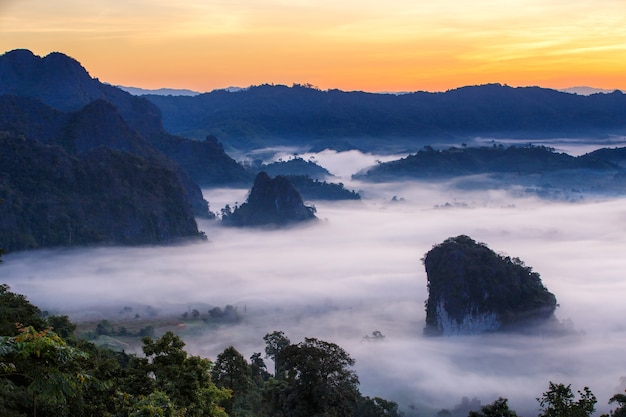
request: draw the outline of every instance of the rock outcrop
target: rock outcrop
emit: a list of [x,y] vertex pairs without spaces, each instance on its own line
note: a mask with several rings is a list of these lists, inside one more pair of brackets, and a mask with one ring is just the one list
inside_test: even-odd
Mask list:
[[260,172],[256,177],[254,184],[245,203],[231,211],[229,207],[222,210],[222,220],[223,224],[235,226],[281,226],[316,219],[314,207],[304,205],[301,195],[285,176],[270,177],[266,172]]
[[426,305],[426,324],[425,333],[431,335],[445,335],[476,334],[510,329],[520,326],[530,326],[554,318],[553,314],[557,306],[556,297],[543,285],[539,275],[517,258],[512,258],[498,255],[484,244],[478,243],[467,236],[461,235],[446,240],[442,243],[433,247],[425,256],[424,263],[427,275],[429,295]]

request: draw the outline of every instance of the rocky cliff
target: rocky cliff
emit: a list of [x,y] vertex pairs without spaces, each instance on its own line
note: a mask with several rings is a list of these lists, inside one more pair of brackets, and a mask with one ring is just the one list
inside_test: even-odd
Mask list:
[[116,244],[147,244],[168,242],[179,238],[200,237],[193,211],[185,191],[174,172],[161,165],[128,153],[100,147],[73,156],[59,146],[43,144],[31,139],[0,132],[0,246],[9,251],[59,246],[71,246],[97,243]]
[[316,219],[314,208],[304,205],[301,195],[286,177],[280,176],[272,178],[265,172],[261,172],[257,176],[246,202],[231,212],[230,208],[222,210],[222,222],[227,225],[240,226],[278,226],[296,223]]
[[557,305],[555,296],[543,285],[539,275],[517,258],[504,257],[495,253],[484,244],[479,243],[464,235],[446,239],[443,243],[433,247],[425,256],[424,263],[427,275],[429,296],[426,305],[426,334],[441,335],[476,334],[511,329],[517,326],[527,326],[552,318]]

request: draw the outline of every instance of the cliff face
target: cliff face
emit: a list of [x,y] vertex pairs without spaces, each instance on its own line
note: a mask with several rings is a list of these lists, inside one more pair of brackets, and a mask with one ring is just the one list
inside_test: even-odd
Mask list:
[[424,261],[428,282],[429,297],[426,304],[426,324],[425,333],[435,335],[475,334],[509,329],[519,325],[526,325],[552,318],[557,305],[555,296],[544,287],[539,275],[517,258],[502,257],[481,243],[477,243],[468,236],[461,235],[447,240],[431,249],[425,256]]
[[191,206],[184,189],[173,172],[160,165],[127,153],[100,147],[76,156],[69,154],[59,146],[44,145],[37,141],[0,132],[0,225],[0,246],[9,251],[58,246],[68,246],[98,243],[132,244],[161,243],[184,237],[200,237]]
[[305,206],[300,194],[286,177],[278,176],[272,179],[267,173],[261,172],[257,176],[246,202],[232,212],[229,210],[223,211],[222,222],[227,225],[240,226],[251,226],[284,225],[316,219],[314,207]]

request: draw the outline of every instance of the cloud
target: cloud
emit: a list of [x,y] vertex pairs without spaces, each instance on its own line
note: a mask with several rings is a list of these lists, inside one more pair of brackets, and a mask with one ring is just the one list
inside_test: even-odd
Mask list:
[[[159,247],[47,250],[8,254],[0,268],[1,280],[44,309],[78,318],[116,314],[126,304],[140,311],[149,305],[175,317],[190,308],[198,308],[204,315],[210,306],[235,305],[243,316],[241,324],[208,329],[181,329],[191,353],[213,358],[231,343],[247,357],[264,349],[262,336],[274,330],[284,330],[294,343],[308,336],[333,341],[346,349],[355,359],[363,393],[398,401],[406,411],[411,404],[430,411],[453,407],[464,395],[488,403],[500,396],[509,397],[511,406],[524,416],[537,412],[536,398],[547,389],[548,381],[570,383],[575,390],[588,385],[598,398],[600,411],[606,411],[608,398],[618,392],[620,377],[626,376],[626,360],[622,352],[626,342],[625,270],[626,222],[623,199],[589,201],[575,204],[515,198],[501,190],[475,193],[448,188],[445,184],[408,183],[374,185],[351,183],[366,190],[370,198],[362,202],[338,203],[316,202],[320,223],[281,231],[265,231],[223,228],[204,220],[199,223],[209,238],[208,242]],[[426,276],[420,259],[432,246],[458,234],[466,234],[496,251],[519,257],[541,275],[545,285],[558,297],[557,318],[570,322],[577,333],[567,337],[493,335],[431,339],[421,335],[425,320]],[[206,190],[214,210],[226,203],[241,202],[247,190]],[[364,342],[362,337],[377,329],[386,336],[382,342]],[[404,202],[389,203],[393,195],[404,198]],[[447,202],[460,204],[440,209]]]

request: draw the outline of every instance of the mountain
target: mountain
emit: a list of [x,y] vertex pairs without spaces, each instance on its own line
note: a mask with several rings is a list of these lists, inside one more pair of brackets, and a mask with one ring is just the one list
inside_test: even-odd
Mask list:
[[102,83],[98,80],[91,77],[79,62],[61,53],[55,52],[42,58],[27,50],[14,50],[0,56],[0,94],[37,98],[52,108],[64,112],[76,112],[95,100],[103,100],[113,105],[129,128],[135,131],[153,147],[181,166],[191,177],[193,181],[202,186],[219,185],[227,183],[247,183],[252,179],[248,173],[223,151],[222,146],[216,146],[212,141],[199,142],[172,135],[164,131],[159,108],[143,97],[134,96],[116,87]]
[[579,86],[575,87],[571,87],[558,90],[560,91],[574,94],[583,95],[600,94],[604,94],[611,93],[615,91],[619,91],[624,92],[623,90],[609,89],[602,89],[584,86]]
[[46,247],[81,245],[97,243],[126,244],[165,243],[179,238],[200,237],[194,214],[184,189],[174,173],[161,165],[128,153],[100,146],[77,155],[70,154],[58,145],[47,145],[33,139],[0,131],[0,245],[7,251],[13,251]]
[[504,147],[500,145],[488,147],[453,147],[446,149],[436,150],[428,146],[414,154],[401,159],[378,164],[354,177],[364,181],[389,182],[415,179],[420,180],[453,180],[451,185],[465,189],[481,189],[492,188],[508,189],[518,193],[531,194],[546,199],[573,201],[583,199],[585,194],[594,195],[624,195],[626,188],[626,148],[605,148],[577,157],[557,152],[550,147],[529,145]]
[[153,95],[145,96],[162,111],[164,127],[174,133],[189,137],[201,137],[210,134],[220,137],[226,148],[247,150],[279,145],[299,145],[320,149],[337,147],[358,149],[366,151],[381,150],[389,152],[399,149],[419,149],[424,145],[442,141],[462,143],[477,137],[547,138],[556,137],[597,137],[626,133],[626,95],[618,91],[608,94],[596,94],[585,96],[536,87],[515,88],[497,84],[470,86],[441,93],[418,92],[402,94],[381,94],[333,90],[323,91],[305,86],[260,85],[235,92],[218,90],[191,97],[157,96]]
[[315,209],[304,205],[301,195],[289,180],[283,176],[272,178],[265,172],[260,172],[256,177],[252,188],[246,201],[231,212],[229,206],[222,210],[222,221],[225,225],[242,227],[273,226],[282,226],[309,221],[316,219]]
[[504,257],[495,253],[484,244],[476,242],[465,234],[447,239],[442,243],[433,247],[424,257],[424,264],[427,275],[429,296],[426,305],[426,334],[445,335],[474,334],[510,329],[517,326],[541,323],[554,318],[553,314],[557,306],[556,297],[543,286],[539,275],[517,258]]
[[133,95],[138,95],[138,96],[151,94],[154,95],[162,95],[185,96],[194,96],[202,93],[187,89],[174,89],[168,88],[150,89],[146,89],[134,87],[120,86],[116,86],[119,88]]
[[69,154],[79,154],[100,147],[127,152],[161,165],[175,173],[186,192],[186,196],[198,216],[210,216],[207,205],[198,186],[182,168],[164,154],[156,149],[134,130],[130,128],[113,105],[102,99],[97,99],[78,111],[65,113],[51,108],[35,98],[6,95],[0,95],[0,131],[10,132],[15,135],[21,135],[45,144],[62,146]]
[[528,146],[455,147],[439,150],[428,147],[401,159],[378,164],[357,177],[367,180],[377,181],[400,180],[410,178],[422,179],[431,178],[449,178],[459,176],[492,173],[510,173],[518,175],[528,175],[565,170],[587,169],[614,172],[619,166],[601,158],[583,157],[574,157],[564,153],[560,153],[549,147],[526,145]]

